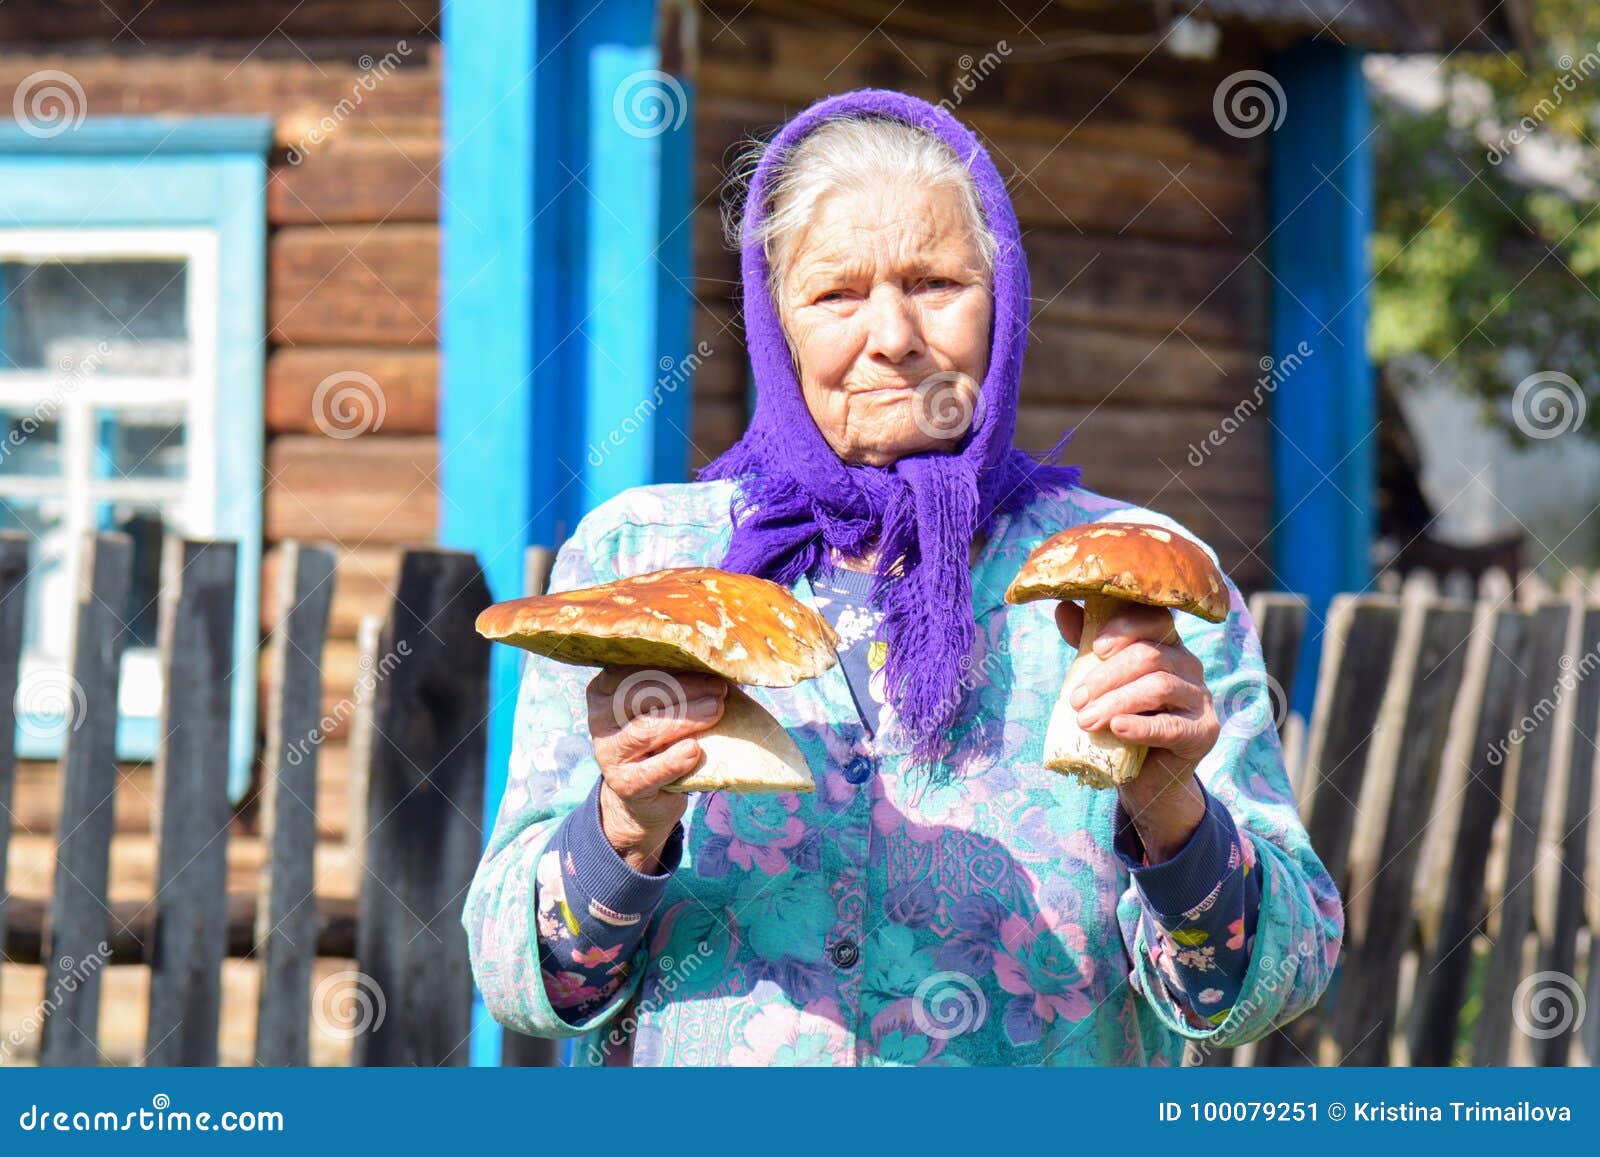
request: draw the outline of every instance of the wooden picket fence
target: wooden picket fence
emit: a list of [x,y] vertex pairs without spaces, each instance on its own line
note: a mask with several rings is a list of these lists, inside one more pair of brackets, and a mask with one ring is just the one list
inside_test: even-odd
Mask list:
[[[1600,1057],[1600,971],[1595,944],[1600,926],[1600,829],[1590,823],[1600,771],[1595,743],[1600,711],[1600,603],[1590,584],[1570,585],[1559,595],[1531,578],[1513,586],[1493,571],[1478,584],[1451,582],[1458,598],[1440,594],[1438,580],[1417,574],[1396,592],[1337,596],[1328,612],[1314,708],[1307,727],[1282,726],[1291,775],[1308,832],[1345,899],[1347,935],[1334,983],[1319,1005],[1261,1041],[1238,1049],[1189,1049],[1191,1065],[1594,1064]],[[1288,701],[1306,627],[1305,602],[1290,595],[1262,594],[1251,599],[1271,677]]]
[[[362,624],[360,668],[381,673],[356,700],[352,729],[353,831],[363,864],[357,901],[317,896],[315,886],[317,755],[334,556],[328,548],[288,543],[278,581],[260,818],[266,861],[255,893],[229,895],[225,855],[233,811],[226,794],[236,550],[229,542],[169,539],[164,550],[159,642],[166,689],[156,776],[157,889],[149,902],[108,901],[116,707],[133,546],[123,534],[90,535],[70,673],[81,694],[61,759],[55,887],[48,902],[11,897],[4,886],[10,824],[0,823],[0,942],[10,963],[43,964],[54,1005],[40,1027],[40,1064],[96,1064],[102,972],[81,968],[107,942],[110,966],[149,965],[146,1064],[216,1064],[224,958],[253,957],[260,973],[255,1062],[270,1066],[308,1063],[315,958],[352,959],[384,1014],[364,1018],[351,1058],[358,1064],[464,1064],[473,999],[461,910],[480,851],[490,649],[471,626],[490,594],[475,558],[443,549],[407,551],[387,618]],[[1600,926],[1600,827],[1587,822],[1596,794],[1600,668],[1600,599],[1589,585],[1557,593],[1491,575],[1465,598],[1440,596],[1435,583],[1415,577],[1402,592],[1338,596],[1327,617],[1316,701],[1309,723],[1279,722],[1306,827],[1346,900],[1348,935],[1334,986],[1320,1005],[1260,1042],[1237,1049],[1190,1050],[1190,1064],[1592,1064],[1600,1055],[1600,972],[1592,946]],[[14,717],[28,568],[26,536],[0,533],[0,816],[9,814],[14,776]],[[1303,599],[1262,593],[1251,599],[1277,701],[1288,703],[1308,621]],[[554,1044],[505,1033],[502,1064],[551,1065]],[[552,552],[528,552],[526,590],[544,591]]]
[[[367,1066],[465,1064],[471,1027],[472,983],[460,914],[481,849],[490,645],[473,631],[473,618],[491,599],[476,559],[456,551],[416,550],[405,553],[388,617],[363,623],[361,670],[374,673],[352,719],[353,834],[363,869],[357,902],[315,894],[317,762],[323,718],[321,653],[329,621],[335,555],[327,548],[289,543],[279,572],[260,814],[265,863],[256,894],[228,895],[226,851],[234,815],[227,788],[237,549],[231,542],[168,539],[162,559],[159,647],[165,690],[155,781],[156,891],[149,902],[108,901],[119,673],[129,611],[132,542],[125,534],[88,535],[70,674],[78,695],[62,751],[54,890],[48,902],[12,897],[4,886],[10,822],[0,823],[0,943],[10,964],[44,964],[49,1013],[40,1020],[36,1054],[43,1065],[95,1065],[104,1058],[97,1042],[104,966],[149,965],[148,1024],[142,1058],[149,1065],[216,1065],[224,957],[253,957],[260,973],[255,1062],[264,1065],[303,1065],[309,1062],[315,957],[354,959],[360,974],[352,1059]],[[9,819],[15,773],[15,712],[28,562],[27,537],[0,533],[0,815]],[[506,1047],[506,1064],[551,1063],[550,1044],[512,1037]]]

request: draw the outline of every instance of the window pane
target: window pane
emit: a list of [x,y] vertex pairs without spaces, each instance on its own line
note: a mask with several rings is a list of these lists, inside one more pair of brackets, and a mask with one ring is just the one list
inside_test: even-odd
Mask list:
[[95,416],[96,442],[96,477],[114,479],[182,479],[185,475],[185,440],[183,415],[177,411],[118,409],[97,411]]
[[96,529],[102,532],[117,531],[128,534],[133,539],[133,557],[128,646],[157,646],[159,572],[165,519],[161,510],[155,506],[130,502],[100,503],[96,510]]
[[66,566],[67,537],[63,525],[63,509],[59,502],[48,500],[0,499],[0,530],[23,531],[29,535],[30,568],[24,615],[24,647],[30,650],[38,650],[58,662],[65,662],[68,621],[73,602]]
[[61,468],[60,435],[59,424],[49,407],[42,406],[35,409],[0,409],[0,474],[58,475]]
[[190,363],[186,313],[186,262],[179,260],[0,260],[0,296],[6,303],[0,314],[0,367],[56,373],[88,372],[156,376],[181,376],[188,372]]

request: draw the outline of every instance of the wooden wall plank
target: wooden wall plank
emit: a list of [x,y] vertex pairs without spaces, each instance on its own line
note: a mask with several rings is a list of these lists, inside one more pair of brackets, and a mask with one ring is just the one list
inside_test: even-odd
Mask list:
[[186,540],[170,535],[164,549],[160,633],[164,695],[161,725],[164,739],[157,757],[159,877],[155,896],[156,926],[152,955],[146,1065],[216,1065],[221,1001],[221,968],[227,945],[227,840],[231,816],[226,783],[232,675],[237,546],[231,542]]
[[354,134],[332,136],[324,145],[288,156],[288,162],[272,168],[267,189],[268,222],[272,225],[331,225],[367,222],[391,223],[436,221],[438,216],[441,146],[437,136],[396,138],[386,133],[375,138]]
[[116,771],[114,754],[122,653],[126,645],[134,542],[126,534],[85,535],[81,564],[91,597],[78,600],[62,766],[62,829],[58,837],[47,966],[47,991],[60,994],[60,1003],[44,1021],[39,1063],[54,1066],[93,1066],[99,1064],[98,1036],[101,971],[106,962],[99,948],[108,935],[106,906]]
[[295,345],[434,345],[437,340],[439,235],[436,225],[396,224],[379,226],[289,227],[277,231],[269,247],[268,324],[272,341]]
[[269,434],[299,433],[341,437],[355,430],[376,435],[437,434],[439,358],[435,349],[395,347],[293,347],[277,349],[267,360],[265,383],[265,420]]
[[273,691],[266,720],[267,747],[264,763],[262,834],[268,845],[267,862],[260,884],[256,939],[262,970],[257,1022],[257,1064],[276,1066],[303,1066],[309,1063],[311,976],[315,946],[314,863],[322,685],[321,656],[331,602],[334,572],[333,551],[286,543],[278,588],[280,618],[272,637]]
[[302,0],[259,0],[253,4],[219,6],[207,0],[164,0],[158,5],[139,0],[13,0],[0,9],[0,37],[13,44],[48,40],[106,40],[119,42],[195,38],[241,37],[302,39],[338,35],[430,35],[436,31],[440,5],[437,0]]
[[462,916],[465,894],[481,853],[489,646],[472,628],[477,614],[492,601],[481,569],[474,557],[457,551],[408,552],[402,563],[399,590],[382,637],[383,660],[399,655],[373,700],[365,865],[358,932],[358,958],[362,971],[386,1006],[386,1017],[373,1017],[356,1041],[356,1064],[466,1064],[473,988]]
[[432,541],[437,531],[437,439],[426,437],[362,437],[347,440],[285,435],[274,438],[268,444],[264,523],[266,540],[330,540],[349,548]]

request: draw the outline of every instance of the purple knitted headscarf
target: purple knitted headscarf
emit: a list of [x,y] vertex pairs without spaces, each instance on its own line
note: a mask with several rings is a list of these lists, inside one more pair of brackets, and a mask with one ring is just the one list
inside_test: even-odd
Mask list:
[[[844,463],[824,439],[806,405],[774,302],[768,292],[769,268],[761,243],[745,243],[741,261],[746,337],[758,395],[754,415],[742,440],[698,473],[699,479],[736,479],[732,538],[721,567],[790,585],[827,564],[829,545],[852,557],[878,546],[872,597],[884,613],[887,692],[909,737],[913,765],[931,768],[945,753],[948,729],[961,709],[974,634],[970,563],[970,543],[999,516],[1025,507],[1043,488],[1078,484],[1078,467],[1050,465],[1063,451],[1071,431],[1038,460],[1012,445],[1029,314],[1030,281],[1016,216],[1001,176],[976,137],[943,108],[897,91],[863,89],[820,100],[789,121],[763,152],[744,203],[748,225],[764,220],[772,187],[784,159],[806,134],[833,118],[876,115],[894,118],[929,131],[949,145],[971,173],[987,223],[998,243],[994,262],[992,347],[971,426],[951,450],[910,454],[884,467]],[[897,560],[903,560],[900,579],[890,574]]]

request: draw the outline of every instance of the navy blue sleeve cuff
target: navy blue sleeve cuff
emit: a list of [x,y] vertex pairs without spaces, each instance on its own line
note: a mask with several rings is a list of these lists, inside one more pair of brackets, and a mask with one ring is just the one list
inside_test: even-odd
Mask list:
[[1227,808],[1201,784],[1207,811],[1179,853],[1159,864],[1144,867],[1144,847],[1133,824],[1119,801],[1117,812],[1114,848],[1128,869],[1149,911],[1164,924],[1176,923],[1214,892],[1228,871],[1231,847],[1237,838],[1237,829]]
[[662,872],[652,875],[639,872],[627,864],[605,836],[600,819],[599,783],[586,800],[563,821],[560,837],[563,850],[563,866],[569,890],[582,896],[582,908],[592,900],[616,913],[649,915],[660,902],[672,874],[681,862],[684,832],[681,825],[676,825],[659,856]]

